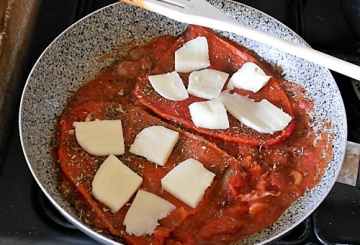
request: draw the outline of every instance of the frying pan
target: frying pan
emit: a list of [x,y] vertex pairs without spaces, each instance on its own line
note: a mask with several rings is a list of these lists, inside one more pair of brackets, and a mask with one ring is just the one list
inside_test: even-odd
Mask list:
[[[31,172],[41,189],[50,201],[66,219],[87,235],[104,244],[123,244],[118,239],[102,235],[80,221],[73,208],[62,196],[58,191],[56,175],[49,145],[54,132],[57,117],[61,112],[68,97],[86,81],[95,76],[101,68],[110,64],[114,61],[114,57],[107,54],[116,49],[119,55],[127,52],[127,46],[123,44],[133,41],[139,44],[146,42],[155,36],[168,34],[177,35],[181,33],[186,29],[186,25],[156,14],[122,3],[116,3],[93,13],[71,26],[51,43],[39,58],[31,72],[25,85],[20,105],[19,120],[20,134],[23,151]],[[239,242],[239,244],[264,244],[280,237],[300,223],[313,212],[327,195],[334,184],[341,167],[345,153],[347,134],[347,125],[344,104],[337,86],[330,72],[326,69],[282,52],[276,49],[230,33],[219,33],[252,49],[271,64],[283,68],[285,79],[303,85],[308,92],[308,96],[314,100],[315,106],[315,112],[311,115],[314,129],[325,129],[328,122],[333,126],[325,131],[333,136],[333,140],[328,142],[328,146],[333,148],[333,160],[326,169],[323,178],[314,188],[309,190],[289,207],[285,213],[270,227]],[[298,35],[278,21],[255,9],[239,3],[223,0],[211,0],[210,2],[234,18],[254,27],[300,44],[307,45]]]

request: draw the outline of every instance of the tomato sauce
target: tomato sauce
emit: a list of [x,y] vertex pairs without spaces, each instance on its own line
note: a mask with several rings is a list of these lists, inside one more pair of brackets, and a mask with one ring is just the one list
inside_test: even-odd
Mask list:
[[[327,134],[322,132],[313,132],[309,115],[313,108],[313,102],[307,97],[306,92],[301,86],[285,81],[272,67],[251,51],[219,36],[202,27],[192,26],[180,37],[163,36],[157,38],[144,46],[134,47],[126,56],[122,57],[113,65],[102,70],[97,77],[85,84],[70,97],[59,119],[56,141],[57,161],[60,167],[60,190],[74,206],[83,222],[92,226],[99,232],[130,244],[165,244],[169,245],[192,244],[229,244],[264,229],[276,221],[281,214],[298,198],[320,181],[325,168],[331,160],[332,150],[326,147],[329,139]],[[172,104],[159,97],[147,84],[146,75],[168,72],[173,68],[173,51],[185,41],[199,35],[205,35],[209,41],[212,67],[232,74],[246,61],[251,61],[256,63],[272,76],[269,86],[256,94],[238,90],[237,93],[247,95],[256,100],[267,98],[292,116],[293,120],[284,131],[273,135],[262,134],[248,130],[235,132],[230,131],[218,138],[220,131],[199,131],[188,121],[188,115],[183,113],[186,104]],[[115,213],[94,198],[91,192],[91,184],[97,170],[105,159],[88,154],[78,144],[75,137],[73,123],[77,121],[88,121],[98,119],[122,119],[126,152],[118,158],[144,179],[140,188],[151,192],[173,203],[177,207],[169,216],[159,221],[160,225],[155,230],[154,234],[138,237],[126,233],[123,223],[129,204],[125,206]],[[188,206],[162,189],[160,179],[178,164],[189,158],[196,158],[209,170],[216,174],[213,184],[206,190],[205,197],[195,209]],[[152,125],[161,125],[179,132],[180,137],[172,153],[164,167],[157,166],[143,158],[129,153],[129,148],[136,136],[142,129]],[[186,74],[181,74],[184,78],[186,84]],[[194,101],[199,98],[190,98]]]

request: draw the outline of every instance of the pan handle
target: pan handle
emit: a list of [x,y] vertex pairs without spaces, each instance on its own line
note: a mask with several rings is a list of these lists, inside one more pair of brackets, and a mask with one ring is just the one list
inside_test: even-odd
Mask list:
[[354,142],[348,141],[347,144],[345,156],[343,164],[338,177],[336,181],[340,183],[346,184],[360,188],[360,173],[359,169],[360,161],[360,144]]

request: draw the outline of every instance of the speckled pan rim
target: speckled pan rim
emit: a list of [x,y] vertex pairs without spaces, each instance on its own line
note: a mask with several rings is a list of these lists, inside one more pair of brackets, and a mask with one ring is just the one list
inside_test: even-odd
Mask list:
[[[158,15],[123,4],[114,4],[97,11],[84,18],[70,27],[54,40],[41,56],[32,70],[26,83],[21,100],[19,115],[19,124],[21,143],[27,163],[37,183],[54,206],[72,223],[87,235],[104,244],[122,244],[110,237],[106,237],[96,232],[79,221],[74,211],[67,202],[63,200],[54,183],[56,181],[51,173],[53,164],[50,158],[50,151],[48,147],[56,119],[60,112],[66,98],[84,81],[96,74],[101,66],[105,66],[113,60],[104,60],[100,58],[126,39],[134,38],[140,43],[146,40],[152,35],[168,32],[181,33],[186,26]],[[345,111],[342,99],[336,83],[328,70],[279,51],[275,49],[241,37],[222,32],[220,33],[254,50],[272,64],[282,66],[286,72],[285,79],[304,85],[315,102],[316,112],[313,116],[316,122],[314,127],[322,127],[319,118],[331,118],[334,128],[328,131],[334,134],[334,144],[328,146],[334,149],[333,160],[326,170],[322,180],[316,187],[306,192],[304,196],[291,205],[289,209],[280,217],[278,221],[264,231],[257,233],[237,244],[264,244],[280,237],[300,223],[311,214],[327,195],[332,187],[340,170],[345,152],[347,133],[347,127]],[[235,18],[255,27],[301,44],[307,45],[299,36],[278,21],[259,11],[239,3],[223,0],[211,0],[210,2]],[[132,33],[136,28],[143,36],[136,36]],[[140,25],[145,23],[151,27],[147,29]],[[113,34],[123,33],[122,38]],[[114,30],[110,24],[118,28]],[[176,28],[169,31],[175,24]],[[155,21],[149,23],[149,19]],[[136,27],[132,26],[135,21]]]

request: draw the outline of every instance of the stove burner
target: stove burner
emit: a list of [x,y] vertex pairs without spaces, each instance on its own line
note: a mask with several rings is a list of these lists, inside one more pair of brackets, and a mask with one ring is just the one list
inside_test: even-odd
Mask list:
[[44,214],[39,215],[44,218],[48,218],[54,222],[55,223],[65,228],[76,229],[77,229],[74,225],[67,221],[50,202],[40,189],[37,189],[36,192],[37,198],[36,203],[37,201],[40,207],[40,211],[41,209]]

